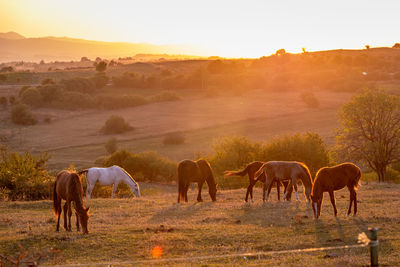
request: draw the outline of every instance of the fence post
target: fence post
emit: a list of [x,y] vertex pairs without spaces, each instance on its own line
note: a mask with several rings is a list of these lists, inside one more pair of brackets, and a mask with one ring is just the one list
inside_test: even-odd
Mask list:
[[373,267],[377,267],[378,265],[378,249],[379,243],[377,233],[378,229],[376,228],[369,228],[370,234],[370,240],[369,244],[370,248],[370,254],[371,266]]

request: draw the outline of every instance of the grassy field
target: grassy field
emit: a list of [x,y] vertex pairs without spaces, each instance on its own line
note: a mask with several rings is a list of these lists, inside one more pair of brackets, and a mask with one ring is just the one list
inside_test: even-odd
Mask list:
[[[73,222],[73,232],[67,232],[62,228],[59,233],[55,232],[56,219],[51,210],[52,201],[16,202],[0,202],[0,254],[16,258],[20,251],[27,250],[29,255],[45,250],[51,257],[41,262],[46,265],[56,264],[93,263],[122,262],[153,259],[152,249],[159,245],[163,251],[160,259],[252,252],[296,249],[356,244],[358,233],[367,232],[368,227],[379,227],[380,252],[379,257],[381,266],[394,266],[399,264],[400,254],[400,238],[398,228],[400,221],[400,184],[387,184],[363,183],[358,192],[359,213],[355,216],[346,217],[349,195],[346,189],[336,192],[338,218],[334,217],[331,205],[327,194],[324,201],[320,221],[314,221],[310,207],[306,204],[303,194],[300,203],[293,202],[277,202],[275,189],[268,203],[261,202],[261,190],[257,188],[255,192],[255,203],[247,203],[243,201],[245,189],[236,190],[218,191],[217,202],[211,202],[206,189],[203,193],[204,203],[196,203],[194,186],[189,192],[189,204],[176,204],[176,186],[151,184],[141,184],[142,198],[108,199],[95,199],[85,200],[85,205],[90,206],[89,235],[83,235],[77,232]],[[363,266],[369,265],[369,255],[368,248],[354,248],[346,250],[265,256],[261,259],[247,258],[239,258],[162,263],[171,266],[182,265],[211,266],[231,265],[254,266],[264,265],[277,266]],[[142,263],[147,266],[152,264]]]
[[[99,131],[109,116],[113,114],[123,116],[136,130],[124,134],[114,135],[117,139],[119,148],[126,148],[134,152],[153,150],[178,161],[187,158],[193,158],[194,153],[209,154],[212,150],[212,145],[215,138],[234,135],[244,135],[251,139],[261,141],[277,135],[310,132],[316,132],[321,135],[327,144],[333,144],[335,134],[334,130],[337,125],[337,109],[350,98],[351,93],[343,93],[317,92],[316,96],[321,104],[319,108],[310,108],[302,101],[298,92],[269,93],[261,91],[252,91],[241,96],[222,96],[211,98],[207,98],[201,95],[185,96],[180,101],[157,103],[119,110],[76,110],[72,111],[60,110],[39,109],[33,110],[41,122],[46,117],[51,117],[51,123],[40,122],[36,125],[28,127],[22,127],[12,124],[9,119],[9,111],[0,113],[0,120],[4,122],[0,127],[0,136],[12,150],[38,152],[48,151],[53,155],[49,163],[51,168],[60,169],[68,167],[71,163],[75,163],[77,167],[91,167],[96,158],[106,154],[104,143],[112,136],[108,135],[102,135]],[[184,144],[177,146],[164,146],[162,140],[165,135],[179,130],[185,134],[186,140]]]

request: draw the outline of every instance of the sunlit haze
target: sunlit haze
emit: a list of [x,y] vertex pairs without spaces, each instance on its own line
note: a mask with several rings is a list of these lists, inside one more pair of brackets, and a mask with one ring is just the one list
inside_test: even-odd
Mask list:
[[143,1],[103,1],[93,0],[81,1],[76,0],[64,1],[42,0],[38,1],[24,0],[7,1],[0,0],[0,32],[14,31],[27,37],[62,36],[92,40],[160,44],[179,44],[200,46],[203,55],[216,55],[230,57],[258,57],[270,54],[283,47],[290,52],[300,52],[303,46],[309,51],[335,49],[358,49],[369,43],[370,47],[380,46],[391,46],[400,40],[400,22],[398,15],[400,5],[398,1],[276,1],[248,1],[216,0],[194,1],[180,0],[158,1],[153,0]]

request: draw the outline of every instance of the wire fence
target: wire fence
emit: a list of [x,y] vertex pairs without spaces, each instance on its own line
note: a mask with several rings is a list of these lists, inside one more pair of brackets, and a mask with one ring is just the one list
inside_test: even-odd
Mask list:
[[[193,256],[191,257],[167,258],[160,259],[138,260],[118,262],[109,261],[107,262],[98,262],[79,264],[55,265],[55,267],[66,267],[101,266],[113,266],[124,265],[149,264],[154,264],[154,265],[166,263],[191,262],[196,261],[202,261],[220,259],[235,258],[254,259],[261,259],[266,256],[280,255],[284,254],[305,253],[325,251],[356,248],[361,248],[369,246],[377,246],[377,240],[370,240],[364,232],[358,235],[358,244],[350,245],[333,246],[325,247],[314,248],[296,249],[289,250],[269,251],[263,251],[251,253],[237,253],[218,255]],[[371,257],[371,263],[372,261],[372,255]]]

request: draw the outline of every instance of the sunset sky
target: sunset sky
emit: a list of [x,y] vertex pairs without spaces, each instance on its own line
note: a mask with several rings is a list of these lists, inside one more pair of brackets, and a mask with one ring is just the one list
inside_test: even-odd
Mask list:
[[15,31],[27,37],[60,36],[106,41],[141,42],[156,44],[175,44],[196,45],[202,47],[205,55],[215,55],[231,57],[258,57],[270,54],[283,47],[290,52],[300,52],[303,46],[309,51],[344,48],[349,49],[358,49],[369,43],[370,47],[383,46],[391,46],[396,42],[400,42],[400,20],[398,14],[400,7],[400,1],[353,1],[345,0],[328,1],[250,0],[246,1],[224,0],[204,0],[200,1],[178,0],[113,1],[85,0],[56,1],[52,0],[0,0],[0,32]]

